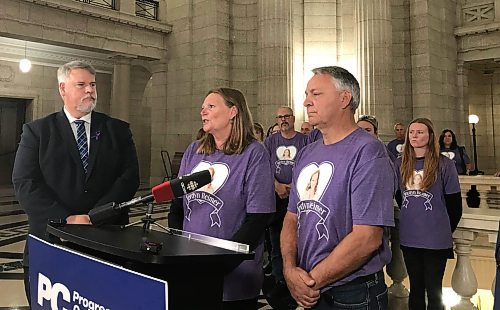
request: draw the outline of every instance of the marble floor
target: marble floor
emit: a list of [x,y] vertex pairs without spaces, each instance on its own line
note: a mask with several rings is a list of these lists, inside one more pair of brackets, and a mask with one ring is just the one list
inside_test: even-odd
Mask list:
[[2,186],[0,189],[0,309],[29,309],[24,291],[22,267],[22,255],[24,247],[25,239],[28,229],[27,218],[15,200],[12,188],[8,186]]

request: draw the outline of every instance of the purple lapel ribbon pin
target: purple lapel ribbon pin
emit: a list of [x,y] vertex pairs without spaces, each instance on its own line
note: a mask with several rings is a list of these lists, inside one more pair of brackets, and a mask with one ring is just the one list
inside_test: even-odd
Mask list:
[[94,135],[90,137],[92,138],[90,139],[96,139],[94,140],[98,141],[101,135],[101,132],[100,131],[96,131]]

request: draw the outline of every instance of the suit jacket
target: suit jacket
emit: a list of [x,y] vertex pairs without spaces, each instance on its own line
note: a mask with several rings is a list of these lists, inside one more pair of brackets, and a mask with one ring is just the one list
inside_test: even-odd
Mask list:
[[[136,150],[128,123],[97,112],[92,112],[91,118],[89,163],[87,175],[84,171],[71,126],[63,110],[24,125],[20,143],[16,155],[12,178],[17,199],[28,216],[29,232],[41,238],[45,238],[46,225],[49,219],[64,219],[71,215],[86,214],[93,208],[109,202],[122,202],[132,199],[139,185],[139,171]],[[126,210],[124,216],[114,222],[128,222],[128,215]]]

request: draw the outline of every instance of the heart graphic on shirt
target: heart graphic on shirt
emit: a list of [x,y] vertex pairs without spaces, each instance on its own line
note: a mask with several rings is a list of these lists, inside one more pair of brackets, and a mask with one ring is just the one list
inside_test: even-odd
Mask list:
[[452,160],[454,159],[455,155],[455,153],[453,152],[448,152],[445,151],[441,152],[441,154],[447,157]]
[[328,186],[331,180],[332,176],[334,172],[334,167],[333,163],[329,162],[323,162],[319,165],[314,162],[306,166],[300,171],[296,186],[297,191],[301,200],[315,200],[319,201],[323,195],[324,191]]
[[229,175],[229,167],[224,163],[213,163],[202,161],[192,169],[192,173],[198,172],[204,170],[210,170],[212,175],[212,182],[197,190],[213,194],[217,193],[220,188],[223,187],[227,180]]
[[402,153],[403,152],[403,148],[404,144],[400,144],[396,145],[396,150],[398,153]]
[[293,160],[295,157],[297,152],[297,148],[295,146],[291,145],[289,146],[279,146],[276,150],[276,154],[278,159],[281,160]]

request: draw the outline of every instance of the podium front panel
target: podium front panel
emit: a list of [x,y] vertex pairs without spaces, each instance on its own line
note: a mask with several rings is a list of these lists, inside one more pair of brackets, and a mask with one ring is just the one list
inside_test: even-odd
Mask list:
[[166,281],[153,278],[109,263],[47,242],[29,234],[28,242],[30,257],[30,275],[31,309],[163,309],[167,309],[168,286]]

